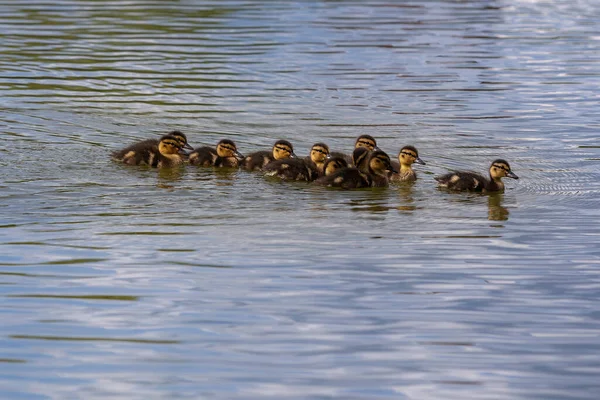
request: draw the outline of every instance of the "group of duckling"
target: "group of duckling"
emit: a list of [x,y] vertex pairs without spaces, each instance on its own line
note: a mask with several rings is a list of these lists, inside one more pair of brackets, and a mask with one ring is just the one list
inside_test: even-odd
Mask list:
[[[383,151],[377,147],[376,141],[371,135],[361,135],[356,140],[352,156],[336,152],[331,152],[325,143],[317,143],[312,146],[309,157],[300,158],[295,155],[292,144],[286,140],[277,140],[271,150],[255,152],[245,156],[238,151],[234,142],[228,139],[221,140],[215,147],[205,146],[194,149],[188,143],[186,135],[179,131],[173,131],[159,139],[149,139],[131,145],[112,154],[113,160],[130,165],[145,165],[153,167],[171,167],[186,163],[202,167],[217,167],[240,168],[250,171],[263,171],[266,176],[278,177],[284,180],[313,182],[320,185],[347,189],[377,187],[387,187],[390,182],[411,182],[416,180],[416,174],[412,167],[415,163],[425,165],[414,146],[403,146],[398,155],[398,161],[393,160]],[[455,191],[499,192],[504,190],[503,177],[518,179],[505,160],[498,159],[493,161],[489,168],[489,178],[471,171],[456,171],[434,178],[440,187]],[[185,149],[193,151],[186,154]]]

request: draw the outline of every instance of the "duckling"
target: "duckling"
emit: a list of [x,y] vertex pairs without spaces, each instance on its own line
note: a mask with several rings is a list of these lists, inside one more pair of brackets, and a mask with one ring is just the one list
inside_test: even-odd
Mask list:
[[190,164],[206,167],[212,166],[219,167],[238,167],[240,160],[243,160],[244,156],[238,151],[234,142],[228,139],[224,139],[219,141],[215,149],[208,146],[204,146],[196,149],[188,155]]
[[278,140],[273,146],[272,151],[260,151],[250,154],[244,158],[240,165],[244,169],[251,171],[256,170],[260,170],[271,161],[289,158],[295,158],[296,156],[293,151],[293,147],[291,143],[285,140]]
[[153,167],[172,167],[180,164],[184,162],[184,157],[180,154],[182,151],[182,145],[176,136],[170,135],[166,135],[161,137],[157,145],[149,147],[146,141],[138,143],[140,147],[132,146],[128,147],[129,151],[125,154],[120,151],[113,154],[113,160],[121,162],[130,165],[147,165]]
[[323,143],[317,143],[312,146],[310,155],[303,159],[295,158],[291,158],[275,160],[270,162],[262,168],[266,172],[265,176],[276,176],[284,180],[291,180],[311,182],[322,174],[323,168],[323,163],[329,155],[329,149],[327,145]]
[[390,182],[414,182],[416,179],[416,173],[412,168],[412,164],[415,163],[423,165],[426,165],[424,161],[419,157],[417,149],[413,146],[408,145],[403,147],[398,154],[398,163],[392,162],[395,168],[400,171],[396,174],[392,174],[390,178]]
[[[147,139],[128,146],[121,150],[117,151],[113,153],[112,157],[119,160],[124,158],[126,155],[132,151],[140,152],[143,151],[149,151],[154,147],[158,146],[160,139]],[[193,148],[188,144],[186,135],[178,130],[174,130],[167,134],[174,137],[180,143],[182,148],[193,150]]]
[[315,164],[310,161],[306,161],[305,159],[293,158],[289,158],[285,159],[275,160],[268,163],[262,170],[266,171],[265,176],[276,176],[284,180],[297,181],[305,181],[310,182],[314,180],[319,176],[319,172]]
[[438,182],[439,186],[455,191],[477,191],[486,193],[493,192],[504,192],[504,184],[500,179],[506,177],[518,180],[518,176],[512,172],[508,162],[502,159],[495,159],[492,163],[489,169],[489,174],[490,178],[488,179],[481,175],[473,172],[465,171],[457,171],[433,178]]
[[349,167],[347,161],[342,157],[332,157],[334,158],[329,158],[325,161],[322,176],[316,179],[315,183],[320,184],[324,184],[326,177],[333,174],[337,171]]
[[323,177],[326,176],[333,174],[336,171],[343,168],[348,168],[348,164],[346,160],[344,158],[340,157],[334,157],[326,160],[324,164],[323,171]]
[[329,148],[325,143],[320,142],[314,144],[311,148],[309,156],[305,157],[305,161],[310,164],[313,164],[313,167],[318,171],[319,175],[322,175],[325,161],[329,158]]
[[[366,134],[360,136],[356,139],[354,149],[364,147],[371,151],[380,149],[377,146],[375,138],[373,136]],[[344,153],[338,152],[332,152],[331,155],[333,157],[344,157],[349,164],[353,162],[353,158],[348,155]]]
[[391,164],[389,156],[381,150],[377,150],[372,152],[368,158],[368,172],[366,173],[355,167],[347,168],[343,168],[334,172],[334,173],[316,181],[318,184],[330,187],[340,187],[344,189],[348,189],[372,187],[388,187],[388,176],[390,172],[395,172]]

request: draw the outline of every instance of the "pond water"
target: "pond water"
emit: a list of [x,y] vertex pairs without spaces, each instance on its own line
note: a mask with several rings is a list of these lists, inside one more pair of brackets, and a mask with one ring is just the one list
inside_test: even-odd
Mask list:
[[[600,147],[599,138],[600,4],[591,0],[364,1],[360,0],[273,2],[236,1],[26,1],[0,1],[0,349],[0,392],[2,399],[146,399],[157,398],[266,399],[596,399],[600,390]],[[357,135],[369,133],[393,158],[406,143],[416,146],[427,165],[417,166],[418,182],[377,190],[337,191],[300,183],[285,183],[244,171],[194,168],[156,170],[111,163],[109,152],[174,129],[185,131],[192,146],[213,145],[222,138],[234,139],[242,153],[269,148],[276,139],[290,139],[298,155],[306,155],[314,142],[325,141],[333,150],[349,152]],[[496,195],[455,194],[437,190],[433,177],[455,168],[485,172],[494,158],[505,158],[521,180],[506,180],[507,192]]]

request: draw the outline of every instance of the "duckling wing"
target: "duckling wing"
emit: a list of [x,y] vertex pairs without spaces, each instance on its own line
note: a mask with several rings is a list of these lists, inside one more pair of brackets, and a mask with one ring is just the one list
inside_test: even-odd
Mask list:
[[265,165],[272,161],[273,161],[273,156],[271,151],[260,151],[258,152],[252,153],[248,155],[244,158],[240,164],[242,168],[250,171],[262,169]]
[[191,152],[188,157],[190,164],[200,166],[208,167],[214,165],[218,157],[216,150],[208,146],[204,146],[199,148],[198,148]]
[[[153,148],[158,146],[158,139],[147,139],[142,141],[132,144],[120,150],[113,152],[110,156],[116,161],[124,161],[126,155],[131,154],[131,152],[139,153],[142,152],[147,151]],[[132,158],[131,157],[126,158]]]
[[339,187],[345,189],[365,188],[371,186],[372,182],[369,176],[363,173],[356,168],[343,168],[330,175],[324,176],[315,181],[317,184],[330,187]]
[[266,176],[276,176],[284,180],[307,181],[309,182],[315,179],[316,175],[316,171],[313,170],[305,160],[296,158],[294,159],[287,159],[271,161],[263,168]]
[[456,171],[451,173],[450,173],[434,178],[440,187],[445,187],[451,190],[460,191],[482,191],[485,187],[488,181],[485,177],[477,173],[468,171]]

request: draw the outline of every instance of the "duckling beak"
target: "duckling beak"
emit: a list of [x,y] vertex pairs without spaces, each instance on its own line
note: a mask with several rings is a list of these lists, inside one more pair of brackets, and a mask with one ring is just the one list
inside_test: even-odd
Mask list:
[[381,151],[381,149],[377,146],[376,145],[373,149],[373,151]]
[[235,157],[239,160],[243,160],[244,159],[244,155],[239,152],[240,151],[235,151],[234,153]]
[[178,153],[184,155],[188,155],[188,154],[183,148],[179,148],[178,151]]
[[187,143],[183,146],[184,149],[193,150],[193,147]]
[[519,179],[519,177],[511,171],[508,171],[506,174],[507,177],[514,179]]
[[297,158],[297,155],[296,157],[295,153],[292,152],[292,154],[291,152],[289,158]]
[[325,158],[326,159],[330,159],[333,157],[329,154],[327,154]]
[[414,160],[415,163],[423,165],[427,165],[426,164],[423,160],[418,157]]

